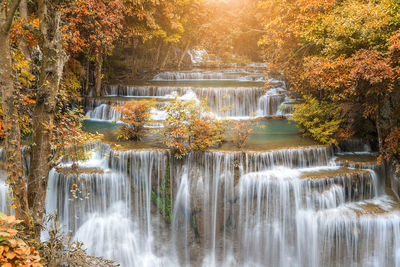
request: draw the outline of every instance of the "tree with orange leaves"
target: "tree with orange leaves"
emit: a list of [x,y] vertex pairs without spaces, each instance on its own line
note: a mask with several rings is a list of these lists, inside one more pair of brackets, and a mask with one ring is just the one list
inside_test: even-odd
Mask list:
[[183,100],[176,98],[163,108],[167,114],[165,127],[161,131],[164,136],[163,143],[174,150],[176,158],[181,158],[192,151],[202,151],[210,147],[220,144],[225,138],[224,134],[225,132],[224,122],[220,121],[208,114],[209,110],[204,100],[199,103],[194,100]]
[[152,101],[143,100],[139,101],[132,100],[120,105],[113,108],[121,114],[121,121],[125,124],[120,127],[118,131],[118,139],[132,140],[136,141],[140,140],[143,135],[144,129],[145,124],[150,121],[151,112],[150,114],[151,109],[154,105]]
[[82,53],[89,61],[94,61],[96,66],[95,75],[95,92],[98,97],[101,93],[102,68],[104,56],[110,53],[113,47],[115,40],[118,38],[122,28],[123,10],[123,4],[121,0],[103,0],[99,1],[93,0],[72,0],[66,2],[62,8],[63,18],[66,22],[62,27],[65,48],[70,54],[75,55]]
[[[316,1],[294,0],[292,1],[262,1],[261,6],[265,13],[265,36],[260,42],[265,52],[270,71],[281,71],[288,80],[289,89],[295,96],[309,96],[316,101],[334,103],[337,107],[335,117],[341,122],[334,132],[328,134],[333,138],[350,138],[354,135],[369,139],[383,152],[390,128],[400,123],[397,115],[399,94],[398,85],[398,60],[395,56],[398,50],[398,39],[395,32],[400,25],[399,13],[400,6],[392,1],[361,1],[357,0],[337,1]],[[312,133],[315,129],[305,127],[305,132]],[[310,107],[298,110],[312,111]],[[329,132],[319,132],[322,137]],[[312,127],[312,121],[305,122]],[[311,105],[308,101],[303,105]]]

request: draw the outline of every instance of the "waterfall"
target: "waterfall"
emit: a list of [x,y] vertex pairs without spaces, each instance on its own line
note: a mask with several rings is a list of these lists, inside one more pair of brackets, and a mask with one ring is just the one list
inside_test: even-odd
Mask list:
[[[88,150],[90,160],[78,163],[78,170],[71,169],[71,163],[67,160],[50,172],[46,209],[48,214],[56,211],[64,231],[72,231],[74,240],[82,241],[89,254],[115,260],[123,266],[313,266],[399,266],[400,254],[400,213],[397,209],[398,202],[382,190],[382,176],[375,171],[381,167],[368,161],[372,156],[363,156],[360,163],[347,160],[350,153],[334,154],[334,149],[322,146],[274,150],[266,152],[204,152],[192,153],[182,160],[176,160],[170,152],[163,150],[135,150],[121,151],[111,149],[109,145],[99,143]],[[0,208],[5,209],[7,185],[0,183]]]
[[[101,142],[86,149],[90,160],[79,162],[76,169],[68,159],[50,171],[46,203],[46,214],[56,213],[65,232],[71,232],[74,240],[82,241],[89,254],[114,260],[123,267],[138,266],[244,266],[291,267],[348,266],[361,267],[400,266],[400,202],[386,191],[384,166],[376,163],[376,154],[372,153],[370,147],[360,140],[342,142],[338,147],[319,146],[289,147],[267,151],[223,151],[219,149],[190,153],[182,159],[176,159],[173,152],[165,149],[128,149],[130,143],[117,149]],[[121,117],[111,106],[132,99],[154,99],[157,103],[150,113],[156,121],[165,121],[165,113],[159,109],[178,94],[180,99],[206,100],[213,112],[220,117],[239,119],[291,114],[292,106],[284,82],[271,79],[268,91],[254,82],[264,80],[263,65],[257,64],[242,69],[195,70],[159,73],[152,81],[131,86],[115,85],[108,87],[106,96],[99,98],[88,98],[85,104],[88,118],[100,120],[117,120]],[[7,186],[0,172],[0,209],[5,210],[8,206]],[[29,158],[24,155],[25,168],[29,167]],[[4,152],[0,149],[0,161],[5,161]],[[179,81],[196,81],[196,83],[176,83]],[[216,84],[213,81],[231,81]],[[274,140],[271,134],[264,137]]]
[[[263,87],[201,87],[179,86],[111,86],[109,90],[109,96],[145,97],[149,98],[153,97],[157,100],[170,100],[174,98],[173,94],[184,95],[192,94],[198,99],[206,99],[207,103],[214,112],[220,116],[235,117],[267,116],[276,115],[285,115],[287,112],[279,107],[287,100],[286,91],[280,86],[269,89],[265,94]],[[90,101],[86,108],[90,110],[87,114],[88,118],[97,119],[110,120],[119,118],[117,113],[109,107],[110,103],[96,100],[98,101]],[[292,112],[289,107],[288,112]]]
[[120,119],[121,115],[121,114],[116,111],[110,104],[101,104],[97,106],[92,110],[90,110],[86,113],[86,117],[90,119],[97,120],[116,121]]
[[265,81],[264,74],[262,73],[237,70],[232,71],[226,71],[222,72],[222,71],[218,72],[214,71],[190,71],[184,72],[186,71],[178,72],[163,72],[157,75],[152,79],[155,81],[174,81],[178,80],[183,81],[188,81],[211,80],[223,80],[227,81],[231,80],[236,81],[261,82]]
[[[0,212],[4,213],[8,213],[9,211],[9,204],[10,204],[8,192],[9,192],[9,188],[5,181],[6,180],[2,178],[0,178]],[[3,176],[2,174],[1,176]]]

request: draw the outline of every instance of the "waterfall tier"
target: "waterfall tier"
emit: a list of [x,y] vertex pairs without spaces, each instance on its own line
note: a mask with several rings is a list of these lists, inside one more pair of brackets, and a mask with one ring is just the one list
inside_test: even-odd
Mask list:
[[120,151],[111,149],[109,145],[100,144],[91,155],[91,159],[79,165],[80,172],[74,174],[68,171],[68,162],[63,163],[65,167],[51,170],[47,211],[57,210],[64,226],[75,233],[75,239],[83,241],[91,254],[117,260],[123,266],[184,266],[188,264],[196,266],[395,266],[398,262],[400,243],[395,235],[400,229],[399,203],[382,191],[382,177],[372,170],[338,166],[339,161],[330,147],[315,147],[277,150],[268,152],[214,152],[192,153],[182,160],[176,160],[168,150],[136,150]]

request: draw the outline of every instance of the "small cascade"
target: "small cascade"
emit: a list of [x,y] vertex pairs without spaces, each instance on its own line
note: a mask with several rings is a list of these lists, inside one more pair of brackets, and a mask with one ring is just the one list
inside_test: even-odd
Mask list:
[[[111,86],[109,90],[109,96],[121,96],[154,98],[160,100],[164,99],[171,100],[174,98],[174,94],[181,95],[194,95],[197,100],[206,99],[210,108],[220,116],[235,117],[267,116],[278,115],[286,115],[285,111],[280,109],[280,107],[287,97],[285,91],[282,87],[272,88],[265,93],[263,87],[187,87],[178,86],[176,87],[170,86]],[[115,115],[111,109],[98,101],[96,101],[94,111],[89,111],[87,116],[94,119],[109,118]],[[90,105],[87,109],[93,109]]]
[[9,209],[10,204],[9,197],[9,188],[3,176],[2,174],[0,180],[0,212],[3,213],[9,213],[10,207]]
[[102,104],[98,106],[93,110],[91,110],[86,113],[86,117],[93,120],[115,121],[117,121],[120,119],[121,115],[113,108],[110,105],[106,104]]
[[192,49],[187,52],[190,57],[192,64],[196,66],[196,65],[200,65],[201,63],[205,63],[208,56],[208,54],[206,50],[204,49]]
[[[87,116],[89,119],[100,120],[118,120],[120,116],[110,106],[115,103],[115,97],[125,97],[127,101],[129,98],[142,99],[154,99],[160,102],[171,101],[177,95],[187,98],[190,94],[191,99],[200,100],[206,99],[208,104],[213,112],[220,118],[239,119],[244,119],[277,115],[281,116],[285,116],[291,113],[291,106],[286,89],[285,83],[281,80],[273,79],[269,79],[269,88],[266,92],[263,84],[265,80],[263,65],[250,65],[243,68],[232,68],[213,70],[195,69],[186,71],[166,72],[159,73],[150,81],[145,82],[144,85],[112,85],[105,89],[105,96],[101,99],[88,99],[86,104]],[[159,110],[153,112],[156,119],[163,118],[158,116]]]
[[188,81],[211,80],[223,80],[228,81],[230,80],[246,82],[261,82],[265,81],[264,74],[259,72],[250,72],[247,70],[238,70],[234,70],[216,71],[192,71],[170,72],[163,72],[157,75],[152,79],[155,81]]
[[[300,247],[299,253],[304,256],[304,263],[310,263],[308,266],[400,266],[400,243],[398,238],[398,234],[400,229],[400,213],[397,211],[391,211],[396,204],[393,200],[385,196],[374,199],[351,203],[347,203],[338,207],[319,211],[307,210],[300,213],[297,220],[299,239],[303,241]],[[374,214],[373,209],[383,212],[381,214]],[[320,252],[311,254],[311,258],[309,251]],[[298,266],[307,266],[299,264]]]
[[66,230],[75,233],[74,239],[84,242],[88,252],[92,255],[100,256],[115,260],[123,266],[149,266],[160,265],[164,262],[169,262],[171,258],[163,259],[153,253],[153,234],[160,233],[159,228],[153,229],[154,221],[151,216],[153,192],[159,190],[161,180],[165,174],[165,162],[166,158],[164,152],[148,151],[129,151],[123,152],[111,150],[108,145],[100,143],[91,154],[90,161],[79,163],[78,169],[71,169],[71,164],[67,162],[50,172],[49,183],[49,189],[46,202],[46,209],[48,214],[56,212],[60,221]]

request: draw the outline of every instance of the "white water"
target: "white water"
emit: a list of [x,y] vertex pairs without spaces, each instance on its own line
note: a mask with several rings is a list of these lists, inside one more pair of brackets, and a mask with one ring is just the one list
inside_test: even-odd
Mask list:
[[[394,207],[397,203],[378,189],[383,180],[372,171],[354,171],[350,174],[331,174],[317,178],[306,178],[310,173],[331,172],[342,168],[335,164],[331,148],[317,147],[297,149],[286,149],[268,152],[231,153],[211,152],[190,154],[183,162],[174,160],[169,153],[161,151],[113,151],[106,145],[101,145],[88,163],[82,163],[81,167],[95,167],[105,171],[101,174],[81,174],[79,184],[81,196],[90,193],[89,199],[71,201],[71,184],[77,182],[76,177],[67,178],[53,170],[47,204],[57,209],[66,228],[74,231],[76,240],[83,241],[91,254],[114,259],[124,266],[313,266],[399,266],[400,241],[399,237],[400,215]],[[153,192],[161,192],[163,180],[170,176],[171,187],[165,193],[172,197],[172,222],[166,224],[152,197]],[[379,213],[370,212],[379,208]],[[377,208],[366,208],[372,205]]]
[[1,178],[0,179],[0,212],[7,213],[7,212],[9,209],[9,198],[8,191],[9,193],[9,188],[5,181],[5,179]]
[[[349,144],[336,150],[326,147],[293,148],[266,152],[215,152],[193,153],[181,161],[175,160],[169,151],[147,150],[116,151],[104,144],[95,147],[89,161],[80,163],[80,169],[93,168],[98,169],[71,175],[53,169],[50,173],[46,207],[48,214],[57,211],[65,231],[72,231],[75,240],[83,241],[89,254],[115,260],[124,267],[139,266],[220,266],[315,267],[324,266],[363,267],[400,266],[400,215],[397,201],[385,194],[384,176],[379,171],[382,167],[372,164],[347,164],[347,172],[341,172],[343,163],[335,163],[335,153],[345,153],[357,151],[362,154],[369,154],[371,149],[360,142],[349,142]],[[272,87],[265,93],[261,87],[244,87],[232,87],[219,88],[159,86],[113,87],[111,94],[130,96],[154,96],[170,98],[175,90],[185,99],[200,99],[208,96],[210,106],[216,109],[226,105],[235,106],[228,114],[236,118],[250,117],[254,112],[262,115],[281,112],[279,105],[288,100],[283,86]],[[244,73],[223,72],[212,74],[196,70],[195,74],[184,73],[162,74],[168,77],[206,79],[215,77],[240,80]],[[118,115],[109,110],[110,101],[92,103],[90,117],[102,120],[118,120]],[[4,206],[4,191],[0,180],[0,209]],[[154,108],[153,115],[161,120],[165,114]],[[171,221],[166,221],[162,214],[171,214]],[[72,163],[64,162],[62,167],[69,167]],[[170,204],[162,206],[166,199],[170,199]],[[255,73],[249,72],[243,76],[251,76]]]
[[245,82],[243,81],[254,82],[261,82],[265,81],[264,75],[262,72],[254,71],[250,72],[245,70],[240,70],[208,71],[204,71],[198,70],[200,71],[192,71],[170,72],[164,72],[156,75],[153,79],[155,81],[196,81],[207,80],[240,81]]
[[[287,94],[284,88],[284,84],[273,86],[265,93],[263,87],[188,87],[176,86],[130,86],[124,87],[114,86],[110,87],[109,96],[143,97],[148,98],[162,99],[172,100],[176,94],[181,95],[181,99],[195,99],[196,101],[207,100],[207,104],[218,117],[228,117],[229,119],[271,116],[272,115],[286,115],[291,112],[290,108],[285,110],[285,106],[284,102],[288,100]],[[89,119],[104,120],[118,120],[120,116],[110,105],[110,101],[90,101],[87,107],[88,111],[86,115]],[[122,103],[119,101],[113,104]],[[154,119],[161,119],[155,116]]]

